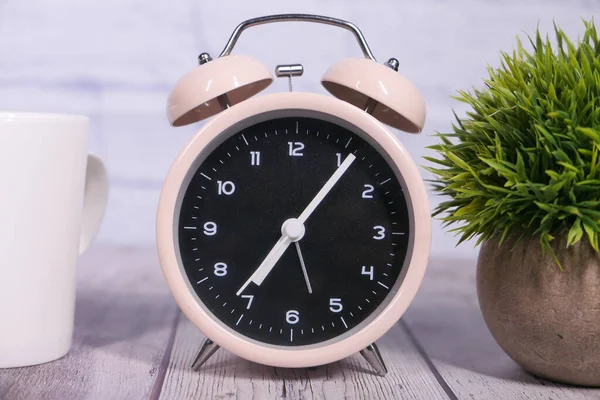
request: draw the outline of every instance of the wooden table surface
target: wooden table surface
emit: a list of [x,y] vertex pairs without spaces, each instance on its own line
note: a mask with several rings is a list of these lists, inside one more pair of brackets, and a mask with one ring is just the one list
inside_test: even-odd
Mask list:
[[287,369],[262,366],[236,357],[221,348],[198,373],[189,368],[203,337],[177,308],[162,277],[154,249],[95,246],[82,258],[78,281],[74,344],[69,354],[60,360],[39,366],[0,370],[0,399],[218,399],[225,398],[258,399],[280,398],[301,399],[325,398],[408,399],[600,399],[600,389],[574,388],[536,378],[523,371],[503,353],[489,334],[480,314],[475,293],[473,260],[432,260],[420,291],[402,320],[378,342],[389,371],[386,377],[374,376],[369,366],[359,355],[329,365],[311,369]]

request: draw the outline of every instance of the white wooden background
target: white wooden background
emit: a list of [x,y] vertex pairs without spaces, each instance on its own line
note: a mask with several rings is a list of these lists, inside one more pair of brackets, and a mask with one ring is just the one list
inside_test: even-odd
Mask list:
[[[329,15],[353,21],[363,30],[376,56],[382,61],[392,56],[399,58],[402,72],[421,89],[428,105],[428,122],[421,136],[399,135],[419,165],[423,163],[424,148],[435,141],[432,135],[436,130],[447,131],[452,121],[452,106],[460,114],[465,110],[449,97],[456,91],[480,84],[488,65],[498,65],[499,50],[512,50],[516,35],[534,31],[538,23],[543,31],[551,31],[553,19],[574,36],[582,32],[581,19],[600,15],[599,0],[313,0],[291,1],[263,0],[214,1],[194,0],[0,0],[0,109],[82,113],[92,117],[92,149],[106,161],[110,172],[112,187],[108,212],[99,240],[104,243],[152,244],[154,240],[154,219],[159,190],[170,164],[183,144],[198,127],[172,129],[167,124],[164,111],[167,93],[178,77],[195,66],[197,54],[205,50],[217,56],[235,26],[244,19],[267,14],[287,12],[302,12]],[[319,78],[329,65],[342,58],[361,55],[350,33],[330,27],[297,24],[259,27],[244,33],[236,51],[256,56],[272,68],[278,63],[303,62],[307,73],[295,83],[297,90],[325,92],[319,86]],[[441,232],[436,222],[433,253],[474,258],[476,251],[470,243],[454,249],[455,239]],[[277,82],[271,90],[286,90],[284,82]],[[432,205],[440,200],[432,196]]]
[[375,375],[359,354],[330,365],[309,369],[290,369],[266,367],[240,359],[221,349],[196,373],[190,367],[203,337],[180,312],[171,297],[161,274],[155,250],[151,248],[100,246],[96,245],[83,257],[79,271],[74,346],[67,356],[55,362],[32,367],[0,370],[0,400],[42,399],[79,400],[162,399],[269,399],[273,398],[314,399],[509,400],[600,400],[600,389],[574,388],[539,379],[523,371],[503,353],[493,340],[484,324],[476,301],[473,260],[458,258],[432,259],[421,289],[404,317],[378,343],[389,372],[384,378]]

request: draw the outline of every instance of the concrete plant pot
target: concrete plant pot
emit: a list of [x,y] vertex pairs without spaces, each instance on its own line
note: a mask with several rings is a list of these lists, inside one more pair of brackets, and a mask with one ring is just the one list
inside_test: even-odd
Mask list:
[[526,370],[537,376],[570,384],[590,386],[600,386],[600,258],[585,239],[565,250],[566,238],[556,238],[552,245],[563,267],[562,272],[549,254],[543,255],[538,237],[524,240],[513,249],[515,241],[508,241],[499,247],[497,240],[485,242],[480,249],[477,270],[477,290],[481,309],[485,321],[495,340],[509,356]]

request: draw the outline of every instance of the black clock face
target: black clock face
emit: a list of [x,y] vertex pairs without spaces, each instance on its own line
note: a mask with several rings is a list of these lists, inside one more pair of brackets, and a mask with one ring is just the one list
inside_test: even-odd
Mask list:
[[265,343],[284,346],[298,346],[319,343],[344,335],[373,314],[391,293],[400,277],[409,248],[411,229],[407,200],[393,170],[379,153],[360,136],[336,124],[315,118],[286,118],[271,119],[243,129],[222,143],[198,166],[182,198],[178,224],[179,250],[184,271],[199,299],[216,319],[243,336]]

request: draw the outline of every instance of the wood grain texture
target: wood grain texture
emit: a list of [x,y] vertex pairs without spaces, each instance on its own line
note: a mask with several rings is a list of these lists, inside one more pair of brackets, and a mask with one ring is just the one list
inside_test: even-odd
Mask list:
[[414,301],[403,319],[424,349],[443,378],[460,399],[494,400],[509,399],[555,399],[587,400],[600,399],[600,390],[571,387],[536,378],[523,370],[507,356],[495,342],[484,323],[477,301],[475,282],[475,260],[438,260],[430,261],[427,273],[422,286]]
[[105,247],[94,247],[81,259],[78,279],[74,342],[72,349],[68,355],[57,361],[27,368],[0,370],[0,399],[126,399],[147,398],[156,379],[177,310],[162,278],[154,250]]
[[202,334],[186,319],[182,316],[176,336],[169,368],[162,391],[161,399],[179,399],[184,398],[205,399],[226,398],[249,399],[284,398],[299,399],[364,399],[448,399],[448,397],[407,335],[399,326],[394,327],[378,344],[386,362],[389,372],[385,378],[374,375],[370,367],[359,354],[336,363],[309,369],[293,369],[266,367],[239,358],[221,348],[198,372],[191,370],[190,366],[204,338]]
[[222,349],[198,372],[191,371],[190,365],[203,339],[202,335],[178,310],[162,277],[154,249],[95,247],[82,259],[79,272],[74,344],[70,354],[55,362],[25,368],[0,370],[0,399],[139,399],[228,398],[251,399],[283,398],[302,399],[471,399],[480,400],[522,399],[585,400],[600,399],[600,390],[569,387],[538,379],[521,370],[495,343],[482,320],[475,293],[475,261],[435,260],[431,263],[422,287],[403,320],[378,342],[389,371],[385,378],[374,375],[369,366],[359,355],[325,366],[309,369],[287,369],[267,367],[243,360]]

